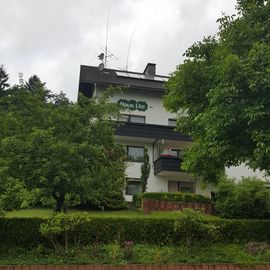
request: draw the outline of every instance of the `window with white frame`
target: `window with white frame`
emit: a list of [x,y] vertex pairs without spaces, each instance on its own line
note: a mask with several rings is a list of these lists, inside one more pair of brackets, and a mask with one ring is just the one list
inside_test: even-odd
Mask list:
[[168,126],[175,127],[176,127],[176,123],[177,125],[176,120],[177,119],[168,119]]
[[192,182],[176,181],[168,181],[168,192],[194,192],[194,183]]
[[178,149],[170,149],[170,153],[174,156],[179,159],[182,159],[183,157],[183,151]]
[[131,115],[126,114],[122,114],[119,119],[119,121],[123,122],[134,123],[143,123],[144,125],[145,121],[145,116]]
[[128,161],[139,162],[143,162],[144,152],[144,147],[138,146],[126,146],[127,155]]
[[126,178],[126,189],[125,194],[128,195],[134,195],[141,192],[142,190],[141,180],[138,178]]

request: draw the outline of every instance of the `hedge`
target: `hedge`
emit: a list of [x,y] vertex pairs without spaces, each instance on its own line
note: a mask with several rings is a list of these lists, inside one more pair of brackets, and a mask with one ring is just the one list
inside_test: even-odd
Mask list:
[[39,231],[40,224],[46,221],[46,219],[34,218],[14,218],[10,219],[6,218],[0,218],[0,245],[4,246],[8,246],[33,247],[42,242],[41,233],[40,235]]
[[[82,245],[88,245],[94,243],[103,243],[122,242],[126,240],[131,240],[137,243],[160,244],[158,245],[171,244],[178,244],[179,239],[173,229],[175,219],[147,218],[92,218],[81,227],[79,231]],[[14,218],[10,219],[0,218],[0,237],[1,241],[0,245],[5,246],[13,246],[32,247],[38,244],[46,244],[46,241],[40,236],[39,227],[42,222],[46,222],[46,219],[30,218]],[[220,233],[220,242],[226,243],[237,242],[260,241],[270,241],[270,220],[216,220],[207,222],[217,225]]]

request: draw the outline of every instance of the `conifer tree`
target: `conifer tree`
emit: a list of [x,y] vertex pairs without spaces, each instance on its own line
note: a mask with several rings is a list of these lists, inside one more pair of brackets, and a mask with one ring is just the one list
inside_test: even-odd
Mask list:
[[4,90],[9,87],[9,84],[7,82],[9,78],[9,75],[7,74],[5,69],[3,65],[0,65],[0,96],[1,96]]
[[149,156],[147,148],[144,148],[144,153],[143,164],[141,166],[141,176],[142,188],[142,192],[145,192],[147,188],[147,184],[150,172],[151,166],[149,162]]

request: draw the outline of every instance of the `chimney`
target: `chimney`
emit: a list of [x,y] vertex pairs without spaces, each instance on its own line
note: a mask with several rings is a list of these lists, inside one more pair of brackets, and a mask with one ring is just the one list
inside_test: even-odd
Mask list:
[[143,73],[147,76],[155,76],[156,74],[156,64],[152,63],[148,63],[145,68],[145,69]]

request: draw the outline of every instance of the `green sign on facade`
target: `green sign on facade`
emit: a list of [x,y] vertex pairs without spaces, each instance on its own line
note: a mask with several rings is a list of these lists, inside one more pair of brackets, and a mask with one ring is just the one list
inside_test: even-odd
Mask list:
[[138,110],[139,111],[146,111],[148,108],[148,104],[146,102],[142,101],[129,100],[123,99],[121,99],[117,101],[117,104],[121,105],[123,107],[132,111]]

